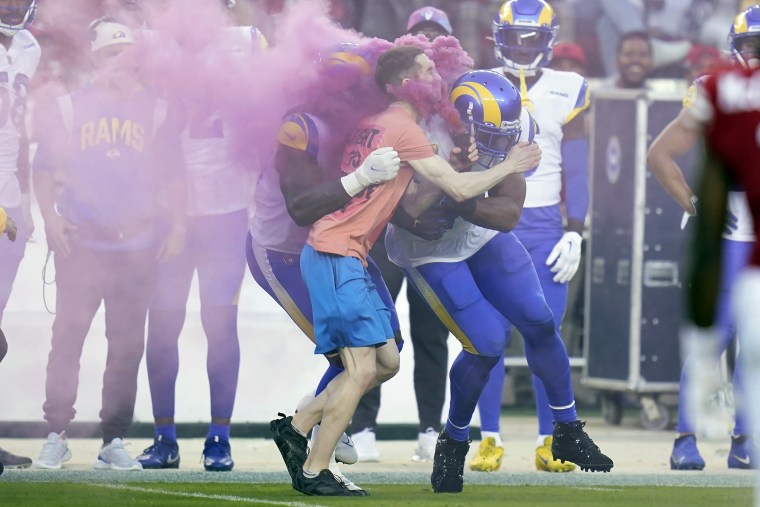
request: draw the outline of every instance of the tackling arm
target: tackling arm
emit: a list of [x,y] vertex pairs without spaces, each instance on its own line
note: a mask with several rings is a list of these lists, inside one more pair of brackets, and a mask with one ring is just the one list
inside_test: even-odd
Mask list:
[[466,210],[461,211],[460,215],[467,221],[479,226],[504,232],[509,232],[518,225],[526,194],[526,183],[522,174],[513,174],[508,176],[490,190],[488,197],[480,197],[473,200],[474,205],[470,211]]
[[279,145],[276,156],[275,165],[279,172],[280,187],[284,197],[288,212],[296,224],[300,226],[309,226],[322,217],[343,207],[351,200],[352,196],[348,194],[342,184],[340,179],[326,182],[322,181],[322,171],[314,158],[306,152],[283,145]]
[[[506,160],[485,171],[462,173],[456,172],[447,161],[438,156],[408,162],[412,168],[457,202],[462,202],[486,192],[510,174],[526,172],[536,166],[540,161],[541,151],[537,144],[521,143],[513,148]],[[407,208],[411,215],[415,215]]]

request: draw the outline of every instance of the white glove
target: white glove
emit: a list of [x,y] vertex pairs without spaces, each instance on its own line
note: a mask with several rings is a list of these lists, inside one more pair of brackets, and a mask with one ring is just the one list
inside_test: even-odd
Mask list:
[[398,154],[392,147],[382,147],[373,151],[367,156],[362,164],[353,172],[341,178],[341,182],[344,188],[349,195],[353,196],[370,186],[388,181],[396,177],[400,167],[400,159]]
[[554,282],[561,283],[566,283],[570,281],[577,271],[580,263],[582,237],[576,232],[565,232],[560,240],[554,247],[546,261],[546,265],[551,266],[551,272],[556,273],[553,279]]

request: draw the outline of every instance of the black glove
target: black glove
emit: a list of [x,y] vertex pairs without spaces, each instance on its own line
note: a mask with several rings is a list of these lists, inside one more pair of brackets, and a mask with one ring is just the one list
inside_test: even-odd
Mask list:
[[421,238],[429,241],[440,239],[444,233],[452,228],[454,222],[458,215],[449,210],[439,206],[435,206],[425,212],[416,219],[411,217],[400,205],[396,210],[392,218],[391,222],[396,225]]

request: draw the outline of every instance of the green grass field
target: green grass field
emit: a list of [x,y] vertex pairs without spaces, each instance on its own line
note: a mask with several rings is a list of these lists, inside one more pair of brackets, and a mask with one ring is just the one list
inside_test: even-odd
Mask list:
[[523,507],[550,506],[564,507],[581,506],[649,507],[672,506],[708,507],[725,506],[739,507],[752,505],[752,492],[750,488],[691,487],[591,486],[500,486],[466,485],[463,493],[455,495],[435,495],[429,486],[417,485],[368,485],[371,497],[359,498],[341,498],[307,497],[296,492],[287,484],[153,483],[95,483],[83,484],[34,482],[20,483],[0,483],[0,505],[29,507],[176,506],[228,505],[240,504],[262,506],[337,506],[348,505],[377,506],[474,506],[478,507],[495,506]]

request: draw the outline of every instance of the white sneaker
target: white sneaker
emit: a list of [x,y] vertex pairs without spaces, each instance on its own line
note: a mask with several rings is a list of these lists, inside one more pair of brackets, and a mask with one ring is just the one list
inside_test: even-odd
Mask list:
[[380,462],[380,454],[376,444],[376,436],[374,431],[370,428],[365,428],[365,429],[357,433],[352,434],[353,443],[358,455],[358,461],[365,462]]
[[114,438],[110,444],[104,444],[101,449],[97,459],[94,464],[94,469],[105,470],[116,470],[123,471],[142,470],[141,463],[131,458],[125,449],[122,439],[118,438]]
[[[356,463],[358,460],[358,453],[352,439],[344,432],[341,436],[339,441],[335,449],[335,458],[337,462],[349,465]],[[319,431],[320,425],[318,424],[312,428],[310,447],[313,447],[313,443],[317,437]]]
[[51,469],[61,469],[62,463],[70,460],[72,455],[68,447],[65,430],[59,434],[52,432],[48,435],[47,439],[39,456],[34,463],[34,468]]
[[435,453],[435,449],[439,433],[431,427],[426,429],[424,433],[419,433],[417,445],[412,460],[416,462],[423,462],[432,461]]
[[340,482],[350,490],[355,491],[365,491],[342,474],[336,461],[335,455],[333,455],[329,465],[329,469],[333,474],[339,482]]

